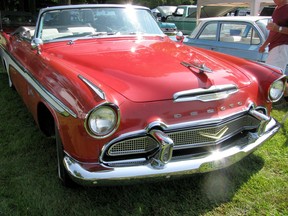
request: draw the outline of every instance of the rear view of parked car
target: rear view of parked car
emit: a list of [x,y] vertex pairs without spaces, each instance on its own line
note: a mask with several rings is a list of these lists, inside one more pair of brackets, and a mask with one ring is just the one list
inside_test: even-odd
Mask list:
[[[166,20],[167,22],[171,22],[176,24],[178,30],[183,32],[186,35],[188,35],[192,33],[192,32],[195,28],[197,24],[196,18],[197,12],[197,6],[195,5],[179,5],[171,16],[168,16]],[[205,6],[201,8],[200,17],[201,18],[214,17],[223,16],[232,11],[235,10],[235,7],[219,6]]]

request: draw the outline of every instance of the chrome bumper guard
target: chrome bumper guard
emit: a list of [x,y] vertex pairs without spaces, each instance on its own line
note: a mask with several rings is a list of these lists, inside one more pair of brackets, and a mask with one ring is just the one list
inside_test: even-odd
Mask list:
[[[197,158],[191,156],[190,158],[182,159],[172,158],[169,162],[167,161],[160,166],[154,166],[155,161],[152,157],[150,164],[144,165],[111,168],[101,164],[96,164],[100,168],[92,171],[84,168],[83,164],[68,156],[64,156],[64,165],[72,179],[79,184],[90,186],[97,185],[118,185],[137,182],[143,182],[144,180],[167,179],[178,176],[182,176],[197,173],[203,173],[227,167],[237,162],[255,150],[276,133],[280,129],[280,124],[274,119],[261,114],[254,110],[249,113],[257,118],[261,119],[261,124],[257,132],[251,133],[246,145],[236,146],[220,151],[213,152],[205,157]],[[170,152],[170,147],[174,145],[171,144],[168,152]]]

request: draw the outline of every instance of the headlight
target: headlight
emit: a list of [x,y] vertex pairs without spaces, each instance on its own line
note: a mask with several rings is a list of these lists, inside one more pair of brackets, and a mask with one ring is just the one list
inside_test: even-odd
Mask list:
[[274,102],[278,101],[283,95],[285,86],[285,84],[282,80],[278,80],[274,82],[270,87],[269,92],[269,96],[271,101]]
[[89,113],[85,124],[89,134],[97,138],[104,138],[110,135],[117,129],[118,123],[118,108],[114,106],[105,104],[98,107],[97,107]]

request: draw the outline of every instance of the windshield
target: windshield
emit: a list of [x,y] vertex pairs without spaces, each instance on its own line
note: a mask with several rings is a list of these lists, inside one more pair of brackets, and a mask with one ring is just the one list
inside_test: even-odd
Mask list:
[[140,34],[151,35],[158,35],[163,33],[149,11],[144,9],[126,8],[118,8],[114,7],[110,8],[98,7],[100,8],[82,8],[48,11],[44,13],[41,19],[41,23],[38,37],[44,41],[48,41],[62,39],[67,39],[83,37],[99,37],[115,35],[136,35]]

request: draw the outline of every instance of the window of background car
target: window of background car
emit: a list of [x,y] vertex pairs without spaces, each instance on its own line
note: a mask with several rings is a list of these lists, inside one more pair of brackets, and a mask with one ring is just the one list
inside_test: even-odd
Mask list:
[[183,16],[184,12],[184,8],[177,8],[174,13],[174,15],[179,16]]
[[232,42],[236,43],[247,44],[256,45],[260,43],[260,38],[258,32],[253,28],[251,24],[247,23],[232,23],[228,22],[230,23],[223,23],[221,24],[220,33],[220,41],[225,42]]
[[192,7],[188,9],[188,15],[190,18],[190,15],[195,14],[194,18],[195,17],[196,18],[197,7],[193,8],[195,7]]
[[217,25],[218,25],[215,21],[214,23],[210,23],[206,25],[200,34],[198,38],[198,39],[207,40],[216,40],[217,32]]

